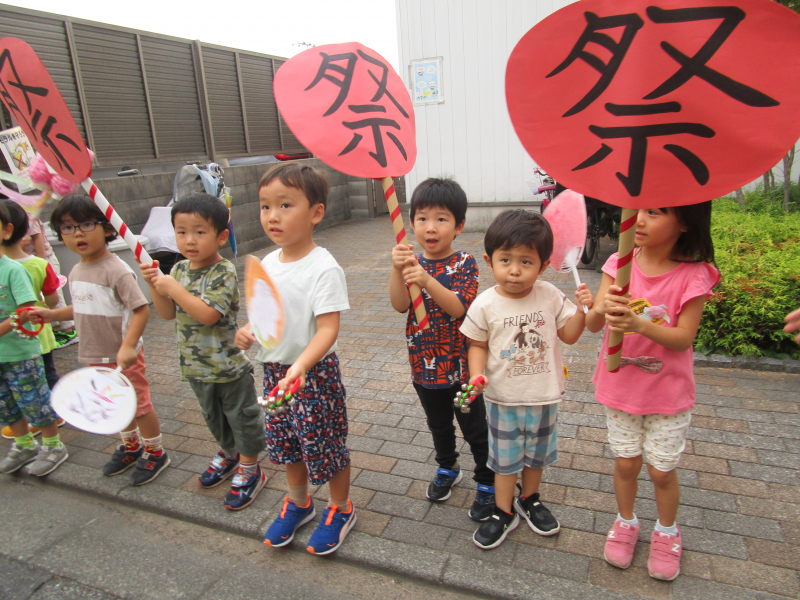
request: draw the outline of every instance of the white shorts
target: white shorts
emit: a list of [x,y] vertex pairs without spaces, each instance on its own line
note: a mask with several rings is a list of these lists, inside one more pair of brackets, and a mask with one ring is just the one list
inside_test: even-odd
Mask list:
[[669,472],[676,468],[686,445],[686,438],[691,419],[691,410],[672,415],[653,414],[649,415],[634,415],[623,411],[606,407],[608,441],[616,457],[633,458],[643,454],[648,463],[660,471]]

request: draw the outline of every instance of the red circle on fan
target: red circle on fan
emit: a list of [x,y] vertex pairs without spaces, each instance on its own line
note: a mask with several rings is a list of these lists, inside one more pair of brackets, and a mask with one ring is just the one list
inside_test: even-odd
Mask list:
[[800,137],[800,15],[770,0],[687,0],[658,4],[645,0],[581,0],[551,14],[525,34],[511,53],[506,70],[506,95],[511,120],[522,144],[535,161],[566,187],[613,204],[630,208],[686,205],[714,199],[747,184],[775,166]]
[[277,70],[274,80],[274,93],[279,110],[292,132],[305,147],[332,168],[349,175],[374,179],[400,176],[410,172],[416,159],[415,121],[413,107],[407,88],[386,59],[376,52],[356,42],[313,47],[288,60]]

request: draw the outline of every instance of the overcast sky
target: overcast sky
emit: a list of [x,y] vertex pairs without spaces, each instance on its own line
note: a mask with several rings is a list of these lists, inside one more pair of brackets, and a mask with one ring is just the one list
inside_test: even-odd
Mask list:
[[303,42],[318,45],[357,41],[379,52],[399,71],[395,7],[394,0],[196,0],[189,1],[167,0],[136,0],[132,2],[121,2],[117,0],[2,0],[5,4],[127,27],[279,56],[290,57],[306,48],[296,44]]

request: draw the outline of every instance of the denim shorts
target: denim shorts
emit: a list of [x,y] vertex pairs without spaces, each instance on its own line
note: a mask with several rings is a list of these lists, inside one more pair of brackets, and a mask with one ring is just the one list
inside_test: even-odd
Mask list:
[[[312,485],[321,485],[331,480],[350,464],[350,457],[346,442],[348,427],[345,399],[345,389],[341,379],[338,357],[332,352],[306,373],[306,386],[297,392],[295,405],[287,407],[287,412],[273,416],[265,415],[267,450],[270,461],[275,464],[291,464],[303,461],[308,468],[309,480]],[[275,363],[264,363],[264,397],[284,377],[289,366]]]
[[520,473],[524,466],[532,468],[541,468],[557,461],[557,432],[556,427],[558,403],[532,406],[509,406],[486,402],[489,438],[489,453],[488,466],[493,472],[504,475]]

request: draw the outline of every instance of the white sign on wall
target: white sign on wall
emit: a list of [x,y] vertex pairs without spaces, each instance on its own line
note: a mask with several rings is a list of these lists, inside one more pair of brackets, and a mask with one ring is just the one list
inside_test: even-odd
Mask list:
[[[33,148],[26,135],[20,127],[15,127],[0,132],[0,148],[9,166],[11,174],[29,180],[28,168],[35,155]],[[32,183],[29,185],[17,184],[19,193],[24,193],[35,188]]]
[[431,58],[412,60],[410,65],[412,88],[412,96],[414,103],[420,105],[440,103],[444,102],[444,98],[442,86],[442,57]]

